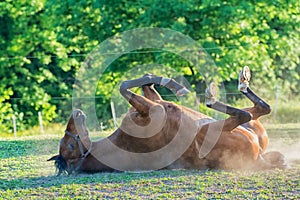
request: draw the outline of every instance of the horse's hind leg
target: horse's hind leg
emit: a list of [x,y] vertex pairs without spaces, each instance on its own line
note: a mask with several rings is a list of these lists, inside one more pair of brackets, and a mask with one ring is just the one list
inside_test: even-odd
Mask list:
[[242,125],[246,128],[253,130],[258,137],[260,146],[260,152],[263,153],[266,149],[268,145],[269,142],[267,134],[264,128],[258,119],[259,117],[267,114],[271,112],[270,106],[253,92],[249,87],[249,82],[251,77],[250,70],[246,65],[242,70],[239,75],[239,82],[238,87],[241,92],[249,99],[253,102],[254,106],[249,108],[245,108],[244,110],[250,112],[253,116],[251,121]]
[[239,75],[239,82],[238,89],[249,99],[254,103],[254,106],[250,108],[244,109],[251,113],[253,117],[251,118],[254,120],[258,119],[259,117],[270,113],[272,111],[271,110],[270,106],[253,92],[249,87],[249,83],[251,76],[250,70],[249,67],[245,66],[242,70]]
[[238,126],[251,120],[252,116],[249,112],[232,107],[222,103],[216,100],[216,87],[214,83],[213,84],[212,82],[206,90],[206,105],[211,108],[213,109],[229,115],[231,116],[229,118],[224,120],[225,121],[218,121],[214,123],[218,123],[222,124],[223,122],[223,126],[222,130],[225,131],[230,131],[237,127]]

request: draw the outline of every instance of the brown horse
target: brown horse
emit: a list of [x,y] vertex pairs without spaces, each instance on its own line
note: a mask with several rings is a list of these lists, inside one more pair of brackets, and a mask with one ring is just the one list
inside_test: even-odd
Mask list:
[[[86,117],[82,111],[75,109],[70,118],[64,136],[60,142],[59,154],[48,160],[54,160],[59,174],[65,171],[69,173],[76,172],[91,172],[137,170],[168,169],[182,168],[187,169],[246,169],[257,170],[279,168],[285,168],[284,157],[280,152],[265,153],[268,143],[267,133],[259,121],[259,117],[270,113],[270,106],[260,98],[249,88],[250,72],[249,67],[244,67],[239,76],[239,89],[255,106],[241,110],[222,103],[216,100],[216,88],[214,84],[210,84],[206,91],[206,103],[208,107],[229,115],[226,120],[215,120],[205,115],[174,103],[163,100],[152,85],[157,84],[172,89],[178,95],[183,95],[187,93],[187,89],[172,79],[159,77],[148,74],[136,80],[125,81],[121,84],[120,91],[123,96],[132,106],[123,120],[121,125],[111,136],[95,142],[90,140],[85,123]],[[142,87],[144,96],[138,95],[129,90],[134,87]]]

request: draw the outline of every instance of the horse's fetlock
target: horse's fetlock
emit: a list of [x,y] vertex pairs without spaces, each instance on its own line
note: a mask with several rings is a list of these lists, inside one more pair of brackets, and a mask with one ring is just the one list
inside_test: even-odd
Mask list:
[[259,103],[256,103],[255,107],[257,107],[259,111],[259,113],[265,114],[269,114],[271,112],[271,108],[270,105],[261,100],[259,101],[257,102]]

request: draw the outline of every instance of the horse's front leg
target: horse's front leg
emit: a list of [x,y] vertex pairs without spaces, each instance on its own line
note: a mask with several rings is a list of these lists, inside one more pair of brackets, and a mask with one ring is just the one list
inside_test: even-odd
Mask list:
[[[172,90],[178,95],[184,95],[189,92],[185,87],[178,83],[173,79],[161,77],[147,74],[142,77],[138,79],[126,81],[123,82],[120,87],[120,92],[124,98],[128,100],[128,101],[138,112],[142,114],[146,114],[148,113],[150,108],[153,104],[153,100],[161,100],[161,98],[159,94],[154,90],[154,88],[151,89],[151,85],[156,84],[162,86],[164,86],[171,90]],[[140,86],[144,86],[144,88],[147,93],[146,95],[150,95],[150,99],[145,98],[130,91],[131,88],[138,87],[142,87]]]
[[156,76],[154,75],[146,74],[141,78],[133,80],[125,81],[121,84],[120,89],[121,94],[128,100],[131,98],[132,91],[131,93],[128,89],[130,89],[134,87],[140,87],[140,86],[156,84],[162,86],[164,86],[171,90],[172,90],[177,94],[175,95],[181,96],[187,94],[189,91],[183,86],[175,81],[174,79]]
[[143,93],[145,97],[153,101],[158,101],[163,100],[159,93],[155,90],[154,85],[155,84],[150,84],[152,85],[146,85],[142,86]]
[[255,136],[245,129],[238,127],[238,126],[251,120],[251,115],[250,113],[227,105],[216,100],[216,87],[212,82],[206,90],[206,103],[208,107],[218,111],[229,115],[228,119],[215,121],[204,125],[201,129],[197,139],[204,142],[199,150],[199,154],[202,158],[204,157],[208,162],[208,166],[212,168],[222,168],[226,169],[243,168],[255,161],[259,155],[259,144],[255,140]]
[[216,100],[216,85],[212,82],[206,90],[206,103],[207,107],[211,108],[220,112],[230,115],[230,117],[224,120],[222,131],[230,131],[237,127],[238,126],[251,120],[252,116],[249,112],[232,107]]

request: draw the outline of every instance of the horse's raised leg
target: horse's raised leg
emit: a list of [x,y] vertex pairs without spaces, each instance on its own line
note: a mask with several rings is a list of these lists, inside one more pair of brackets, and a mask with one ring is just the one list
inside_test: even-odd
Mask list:
[[[235,160],[239,160],[239,156],[234,160],[229,161],[228,165],[232,167],[231,164],[238,165],[238,162],[242,168],[242,166],[247,168],[260,170],[263,169],[284,168],[284,164],[280,153],[274,153],[263,155],[259,152],[259,148],[258,144],[256,144],[251,131],[247,131],[244,129],[239,131],[245,131],[243,135],[248,135],[248,139],[242,137],[237,140],[234,139],[235,136],[231,134],[224,136],[227,138],[231,138],[226,142],[222,144],[229,149],[235,149],[235,151],[231,151],[231,155],[228,158],[234,159],[234,153],[239,151],[243,151],[243,157],[247,157],[249,160],[245,160],[247,166],[243,166],[245,165],[244,161],[240,162],[240,163]],[[232,107],[217,101],[215,97],[216,95],[216,87],[212,82],[206,90],[206,98],[207,106],[223,113],[229,114],[231,116],[224,120],[213,122],[208,125],[215,129],[214,127],[222,126],[222,129],[218,129],[227,132],[229,132],[236,128],[237,126],[249,123],[252,119],[252,113]],[[250,145],[252,147],[249,149],[245,148]],[[223,136],[223,141],[227,141],[226,140]]]
[[250,108],[244,109],[247,111],[251,113],[252,115],[252,119],[255,120],[259,118],[259,117],[270,113],[272,111],[271,110],[270,106],[253,92],[249,87],[249,83],[251,76],[250,70],[249,67],[245,66],[242,70],[239,75],[239,83],[238,88],[240,92],[241,92],[249,99],[253,102],[254,106]]
[[121,94],[127,99],[130,99],[132,92],[131,93],[128,89],[135,87],[137,87],[147,85],[158,84],[156,85],[164,86],[171,90],[175,91],[176,95],[182,96],[183,95],[187,94],[189,91],[183,86],[175,81],[174,79],[156,76],[154,75],[146,74],[141,78],[133,80],[128,81],[124,81],[121,85],[120,90]]
[[254,106],[253,107],[242,109],[249,112],[252,114],[252,120],[249,122],[242,125],[244,127],[251,130],[258,136],[260,147],[260,152],[263,153],[266,149],[268,145],[269,142],[267,134],[264,128],[258,119],[259,117],[267,114],[271,112],[270,106],[253,92],[249,87],[249,83],[251,76],[250,70],[249,67],[245,66],[242,70],[239,75],[239,81],[238,88],[242,94],[243,94],[249,99],[253,102]]
[[[148,85],[158,84],[158,85],[167,87],[167,88],[172,90],[178,95],[184,95],[189,92],[186,88],[178,83],[173,79],[161,77],[153,75],[146,74],[141,78],[133,80],[125,81],[121,84],[120,88],[120,92],[125,99],[127,99],[130,104],[141,114],[148,114],[150,107],[153,106],[153,100],[159,100],[161,99],[160,95],[156,92],[154,88],[152,88]],[[150,98],[144,97],[136,94],[130,91],[130,89],[135,87],[139,87],[141,86],[145,86],[146,96],[148,95]]]
[[150,84],[152,85],[146,85],[142,86],[142,89],[145,97],[153,101],[162,100],[163,100],[159,93],[155,90],[154,85],[155,84]]
[[249,87],[249,83],[251,76],[249,67],[245,66],[242,70],[239,75],[239,80],[238,89],[249,99],[253,102],[254,106],[249,108],[244,109],[252,114],[252,120],[247,123],[243,124],[244,127],[252,130],[258,136],[260,147],[260,153],[262,154],[260,158],[263,162],[262,163],[266,162],[270,163],[274,166],[280,168],[287,168],[285,161],[284,155],[279,152],[274,151],[272,152],[264,153],[268,145],[268,137],[266,132],[262,125],[259,121],[258,118],[271,112],[270,106],[263,100],[254,93]]
[[244,133],[239,133],[239,131],[233,133],[232,131],[238,126],[251,120],[251,115],[249,112],[232,107],[220,102],[216,100],[216,87],[214,83],[211,83],[206,90],[206,105],[210,108],[229,115],[228,119],[214,121],[204,125],[201,127],[200,132],[197,139],[199,141],[203,141],[203,143],[199,149],[199,154],[200,158],[205,158],[208,164],[207,165],[212,168],[224,168],[229,169],[238,168],[242,168],[245,164],[244,162],[254,161],[258,155],[259,148],[257,142],[256,144],[251,142],[251,137],[245,129],[241,130],[246,132]]
[[217,101],[215,97],[216,95],[216,87],[212,82],[209,86],[206,91],[206,102],[207,106],[220,112],[228,114],[232,117],[234,122],[233,123],[228,129],[232,129],[251,120],[255,120],[259,117],[266,114],[270,113],[271,110],[269,105],[256,95],[249,87],[249,81],[251,76],[250,71],[248,67],[244,67],[239,77],[239,90],[246,96],[254,103],[254,107],[243,109],[243,110],[231,107],[222,103]]
[[[143,93],[145,97],[153,101],[162,100],[163,100],[159,93],[155,90],[154,85],[152,82],[151,84],[143,85],[142,88]],[[150,74],[146,74],[143,76],[151,76]]]
[[[214,83],[211,83],[207,89],[206,90],[206,105],[211,108],[220,112],[230,115],[230,117],[224,120],[224,123],[221,119],[221,123],[223,123],[223,126],[222,130],[225,131],[230,131],[237,127],[238,126],[251,120],[252,116],[249,112],[232,107],[220,102],[216,100],[216,87]],[[220,121],[215,122],[220,124]]]

